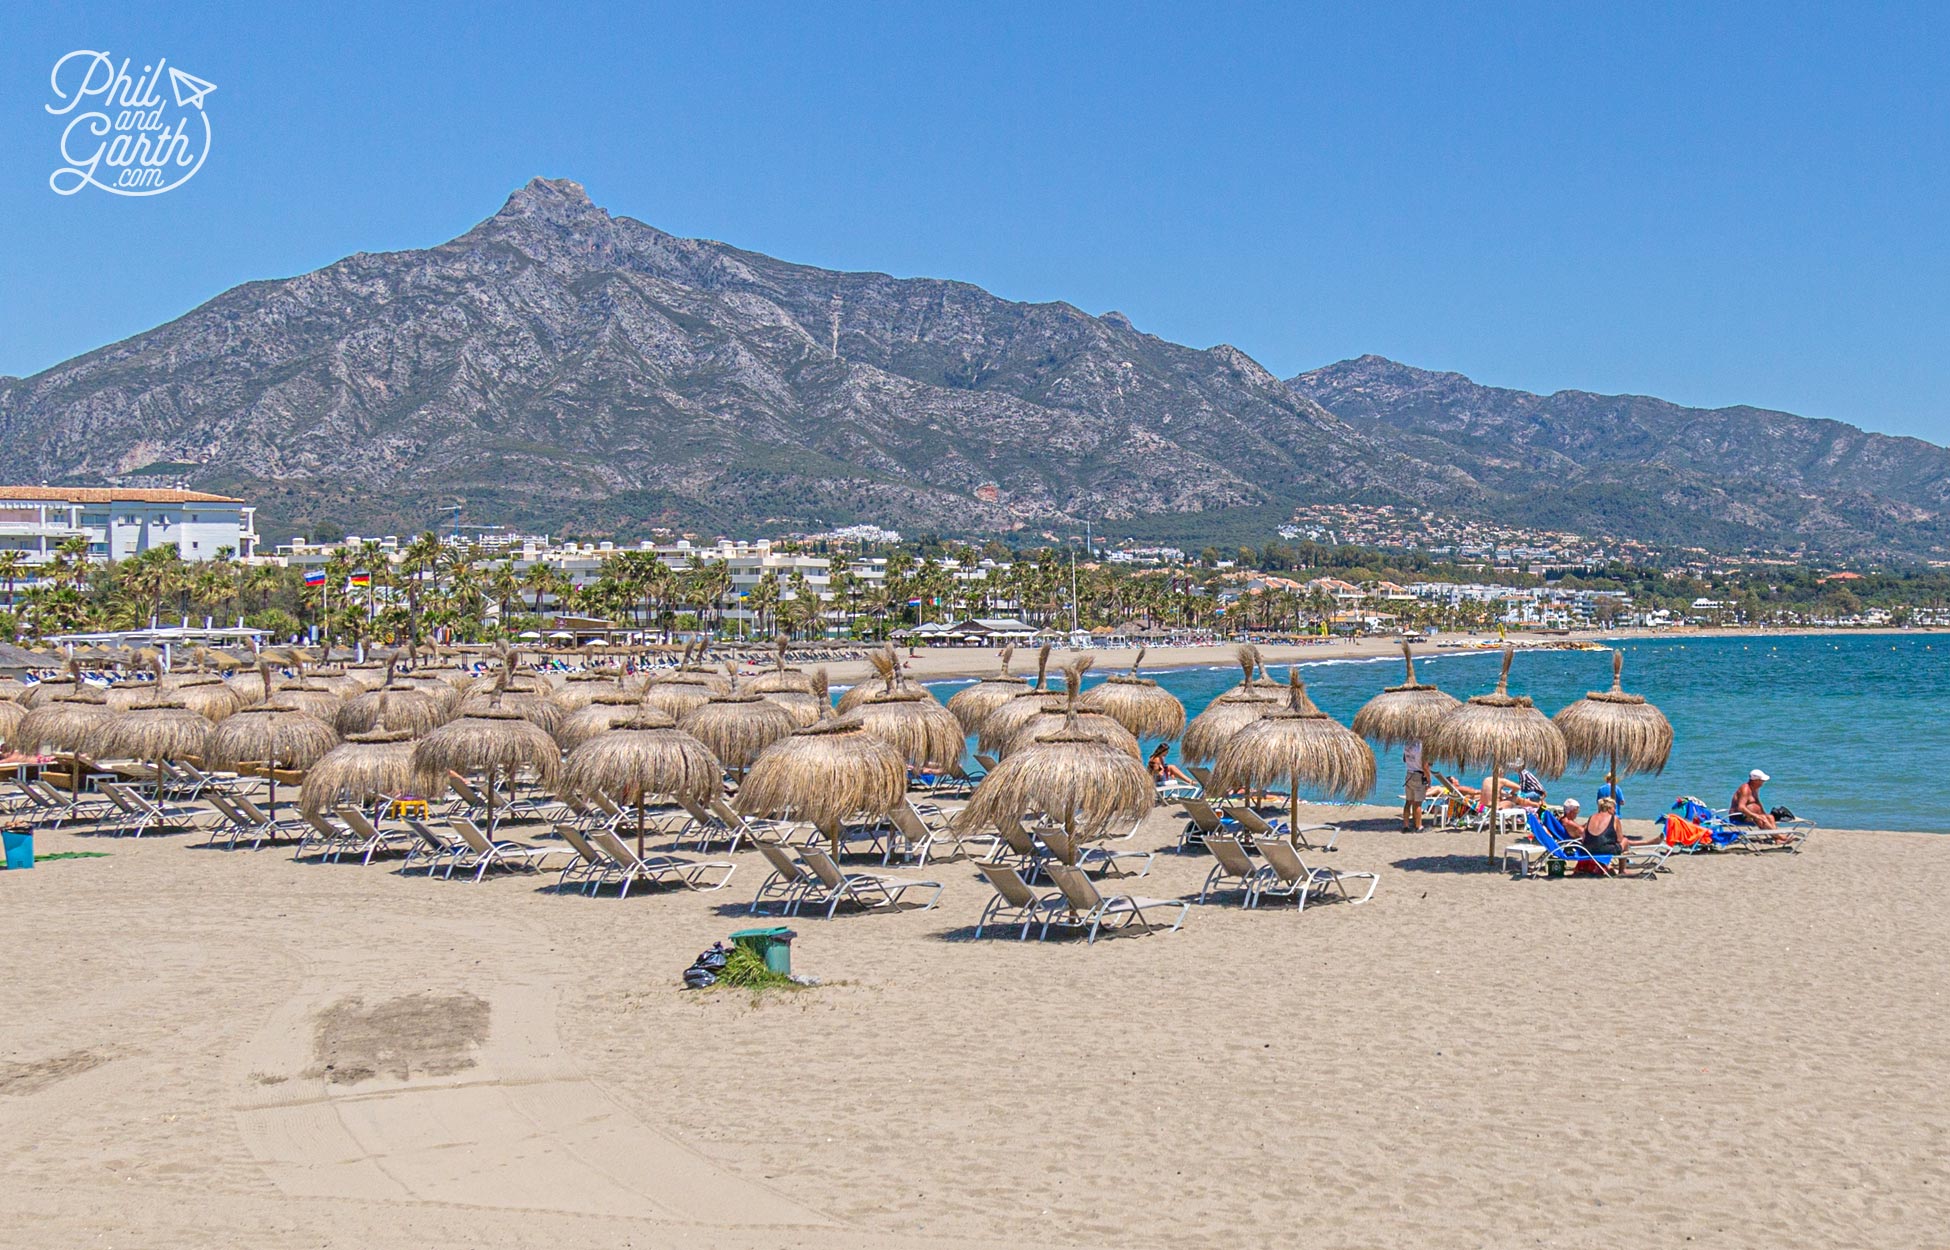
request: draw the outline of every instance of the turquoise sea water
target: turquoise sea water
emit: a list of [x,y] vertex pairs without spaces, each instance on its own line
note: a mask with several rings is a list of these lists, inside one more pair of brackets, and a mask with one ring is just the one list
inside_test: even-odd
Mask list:
[[[1675,748],[1663,775],[1624,779],[1627,816],[1655,817],[1683,793],[1722,807],[1752,767],[1773,776],[1762,797],[1830,827],[1950,832],[1950,789],[1934,770],[1950,709],[1950,635],[1625,640],[1625,688],[1660,706],[1675,727]],[[1548,714],[1611,682],[1609,652],[1518,651],[1512,671],[1511,693],[1528,695]],[[1402,679],[1400,659],[1381,661],[1324,661],[1300,665],[1314,702],[1345,724],[1370,696]],[[1495,652],[1437,653],[1417,657],[1418,678],[1461,698],[1493,689],[1499,660]],[[1195,714],[1239,678],[1236,666],[1148,671]],[[1395,803],[1403,772],[1399,752],[1380,752],[1376,802]],[[1599,777],[1574,771],[1548,787],[1552,797],[1575,793],[1591,808]],[[1116,672],[1128,663],[1128,653],[1109,652],[1098,663]],[[943,701],[966,681],[930,684]],[[1284,683],[1286,667],[1274,665],[1269,674]],[[1085,687],[1103,679],[1093,672]]]

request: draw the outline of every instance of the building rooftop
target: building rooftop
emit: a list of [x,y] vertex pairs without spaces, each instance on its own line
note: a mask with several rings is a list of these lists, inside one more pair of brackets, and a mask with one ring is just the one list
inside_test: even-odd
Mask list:
[[15,486],[0,486],[0,500],[90,503],[132,502],[173,504],[206,502],[243,503],[241,499],[213,494],[175,489],[139,489],[82,487],[70,488]]

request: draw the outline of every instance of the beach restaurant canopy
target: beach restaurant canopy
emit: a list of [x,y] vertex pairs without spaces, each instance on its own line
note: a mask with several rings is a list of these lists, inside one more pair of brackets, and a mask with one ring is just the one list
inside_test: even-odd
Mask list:
[[914,643],[936,643],[969,646],[994,646],[1032,641],[1036,636],[1036,629],[1016,618],[968,618],[956,624],[928,623],[903,631],[895,631],[895,636],[905,638]]

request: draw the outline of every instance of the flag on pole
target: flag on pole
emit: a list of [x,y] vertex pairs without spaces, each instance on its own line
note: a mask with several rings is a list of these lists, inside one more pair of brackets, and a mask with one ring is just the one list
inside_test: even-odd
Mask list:
[[367,572],[353,573],[348,579],[348,587],[354,587],[371,586],[371,574]]
[[326,573],[321,569],[307,572],[304,577],[304,586],[309,587],[322,587],[326,581]]

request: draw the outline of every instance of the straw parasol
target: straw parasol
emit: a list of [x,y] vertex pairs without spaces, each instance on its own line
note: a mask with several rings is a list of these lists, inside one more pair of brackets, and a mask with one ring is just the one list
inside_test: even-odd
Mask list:
[[1279,705],[1279,698],[1260,685],[1256,675],[1260,666],[1260,654],[1256,646],[1249,644],[1238,647],[1237,660],[1245,676],[1240,683],[1215,698],[1186,728],[1181,745],[1182,754],[1188,763],[1199,764],[1215,760],[1221,748],[1239,731]]
[[303,770],[311,767],[337,744],[337,736],[329,724],[296,706],[278,699],[240,711],[213,727],[205,741],[204,758],[208,767],[234,769],[245,763],[265,763],[269,782],[269,810],[275,812],[278,769]]
[[504,649],[500,656],[502,663],[489,688],[468,694],[458,703],[457,714],[463,716],[474,715],[492,710],[517,714],[537,725],[547,735],[553,735],[560,727],[564,714],[543,684],[514,675],[514,667],[517,657],[511,650]]
[[1137,738],[1174,739],[1186,728],[1186,711],[1182,702],[1153,680],[1138,676],[1138,671],[1148,649],[1140,645],[1128,673],[1109,675],[1105,682],[1080,697],[1079,707],[1085,711],[1103,714],[1116,721]]
[[738,810],[750,815],[809,821],[828,836],[837,855],[844,824],[851,819],[884,817],[905,802],[907,773],[902,755],[885,740],[865,730],[857,716],[836,716],[828,703],[825,670],[813,674],[814,696],[826,709],[820,720],[767,747],[749,769],[738,794]]
[[512,780],[523,766],[536,768],[544,786],[552,786],[562,760],[557,745],[548,732],[520,712],[499,705],[511,673],[505,664],[483,706],[463,709],[459,716],[434,729],[416,743],[411,754],[415,783],[432,797],[447,790],[449,773],[465,776],[478,772],[486,775],[489,835],[497,825],[497,781],[503,776]]
[[684,730],[664,725],[654,718],[633,719],[574,748],[562,768],[563,789],[574,794],[602,794],[635,807],[637,855],[643,854],[645,801],[649,795],[668,795],[681,802],[704,805],[722,793],[723,767],[705,744]]
[[55,699],[75,692],[88,685],[79,676],[80,661],[71,650],[59,676],[44,678],[18,695],[18,702],[30,710]]
[[336,731],[347,737],[379,730],[398,730],[417,738],[448,719],[447,707],[435,695],[411,686],[394,683],[396,661],[388,660],[385,669],[385,681],[377,689],[369,689],[345,701],[335,712],[333,720]]
[[1352,723],[1353,732],[1365,738],[1389,746],[1424,742],[1442,717],[1460,705],[1457,699],[1433,686],[1417,683],[1410,643],[1404,638],[1401,647],[1406,667],[1404,684],[1389,687],[1369,700],[1356,714]]
[[1494,868],[1501,792],[1501,770],[1506,762],[1522,758],[1544,778],[1560,776],[1566,764],[1566,742],[1560,730],[1526,697],[1508,695],[1507,685],[1514,649],[1505,645],[1495,693],[1475,696],[1440,719],[1427,739],[1427,750],[1437,759],[1450,760],[1467,769],[1487,768],[1491,774],[1490,799],[1489,862]]
[[957,692],[949,699],[947,706],[963,727],[965,734],[977,734],[986,718],[1015,695],[1025,690],[1028,679],[1012,676],[1010,669],[1015,647],[1011,644],[1003,647],[999,654],[999,672]]
[[588,705],[600,695],[624,692],[625,688],[620,671],[613,669],[585,669],[567,674],[562,686],[554,691],[552,697],[559,708],[566,713],[572,713]]
[[78,794],[81,786],[81,771],[78,757],[92,731],[111,715],[102,692],[82,682],[71,693],[40,702],[25,713],[15,729],[14,747],[24,753],[38,754],[46,750],[69,753],[70,790]]
[[678,720],[678,726],[705,744],[725,767],[741,774],[766,747],[791,733],[797,726],[795,719],[781,707],[759,694],[740,691],[737,686],[735,665],[726,666],[731,675],[728,692],[713,697]]
[[1046,644],[1039,649],[1036,679],[1031,686],[1014,692],[985,716],[976,731],[978,746],[984,751],[999,755],[1006,750],[1016,734],[1040,712],[1047,709],[1062,710],[1066,704],[1063,694],[1047,687],[1047,669],[1052,647]]
[[265,690],[264,703],[279,702],[306,712],[327,723],[333,719],[344,700],[337,691],[321,683],[308,681],[303,661],[294,655],[291,661],[296,674],[295,678],[273,685],[269,660],[260,659],[260,677]]
[[1287,701],[1241,728],[1217,753],[1212,775],[1214,792],[1228,793],[1235,789],[1262,790],[1284,780],[1289,786],[1289,828],[1298,828],[1299,789],[1303,782],[1331,799],[1350,802],[1366,797],[1375,785],[1376,764],[1373,752],[1362,738],[1317,708],[1308,696],[1297,667],[1290,668]]
[[959,721],[941,704],[914,686],[899,684],[899,663],[891,651],[872,655],[871,659],[884,687],[855,703],[851,714],[858,716],[863,729],[888,742],[912,767],[922,771],[935,771],[955,767],[965,748],[965,736]]
[[555,735],[559,745],[566,751],[571,751],[590,739],[629,721],[646,720],[667,727],[675,726],[675,721],[660,709],[643,703],[641,697],[620,690],[596,695],[587,704],[566,716]]
[[12,747],[18,746],[16,732],[21,722],[28,713],[27,709],[14,700],[0,700],[0,742]]
[[212,722],[163,689],[164,676],[160,657],[152,658],[156,681],[150,688],[148,700],[112,715],[95,726],[85,737],[82,749],[94,758],[132,758],[152,762],[158,784],[163,781],[162,762],[190,755],[201,759]]
[[[882,664],[892,667],[891,685],[896,691],[917,695],[925,701],[938,704],[938,700],[923,686],[909,681],[905,675],[897,650],[891,644],[882,651],[871,654],[867,657],[884,683],[887,679],[887,669]],[[843,715],[856,709],[868,699],[885,692],[886,686],[877,687],[872,680],[865,680],[844,691],[836,702],[836,710]]]
[[[957,822],[962,830],[978,830],[1034,811],[1061,822],[1067,835],[1089,840],[1103,836],[1115,822],[1143,820],[1155,803],[1155,788],[1150,774],[1137,759],[1096,737],[1078,731],[1049,734],[1004,759],[983,778]],[[1074,666],[1066,672],[1067,700],[1074,709],[1082,668]]]
[[769,695],[784,693],[799,694],[811,694],[813,690],[813,679],[801,669],[788,667],[786,663],[789,641],[783,634],[776,638],[775,668],[754,678],[747,687],[751,692]]
[[652,676],[644,691],[644,702],[678,720],[705,704],[712,696],[725,692],[717,675],[704,673],[688,666],[694,649],[702,644],[687,644],[678,668]]
[[701,684],[707,687],[714,693],[729,693],[729,684],[725,677],[707,662],[708,643],[701,640],[685,647],[678,667],[670,676],[684,678],[695,684]]
[[383,797],[400,795],[412,785],[412,735],[402,730],[381,730],[351,733],[308,770],[301,787],[299,805],[304,813],[320,814],[345,801],[361,806]]
[[1565,738],[1568,764],[1582,766],[1601,760],[1608,762],[1608,775],[1615,785],[1620,772],[1658,774],[1665,768],[1673,743],[1673,728],[1663,713],[1643,697],[1622,691],[1623,651],[1613,650],[1613,681],[1609,691],[1592,692],[1558,712],[1552,721]]

